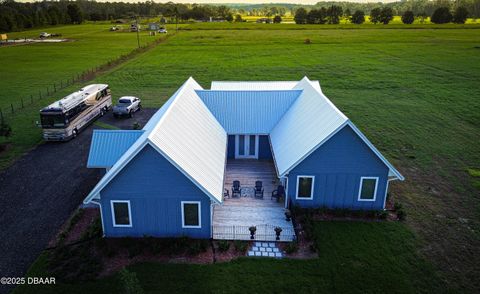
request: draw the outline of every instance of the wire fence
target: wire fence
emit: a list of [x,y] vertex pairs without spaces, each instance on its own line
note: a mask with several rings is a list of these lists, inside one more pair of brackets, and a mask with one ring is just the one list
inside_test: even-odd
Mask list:
[[60,91],[72,85],[89,81],[95,78],[100,73],[107,71],[112,68],[119,65],[135,56],[148,50],[163,42],[175,34],[168,35],[164,38],[160,38],[145,45],[139,47],[126,54],[122,54],[116,58],[109,60],[105,63],[95,67],[87,69],[84,71],[65,78],[46,86],[46,88],[42,89],[37,92],[18,98],[15,102],[11,102],[10,105],[0,107],[0,122],[3,124],[17,114],[23,111],[34,103],[48,98]]

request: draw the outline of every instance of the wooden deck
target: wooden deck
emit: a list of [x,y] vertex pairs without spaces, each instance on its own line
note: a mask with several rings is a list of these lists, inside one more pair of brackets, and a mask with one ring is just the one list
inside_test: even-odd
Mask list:
[[[236,198],[225,198],[223,205],[214,205],[213,216],[213,239],[242,240],[250,240],[250,234],[248,228],[251,226],[257,226],[257,232],[255,236],[255,240],[260,241],[271,241],[275,240],[275,236],[274,227],[281,227],[283,231],[280,237],[280,241],[292,241],[294,238],[294,232],[292,222],[286,222],[285,215],[284,203],[271,200],[271,192],[277,187],[278,183],[274,166],[272,161],[246,160],[229,160],[227,164],[225,183],[225,188],[231,191],[231,187],[234,180],[239,180],[242,188],[242,197]],[[257,199],[253,197],[253,188],[257,180],[263,181],[264,190],[264,199]]]

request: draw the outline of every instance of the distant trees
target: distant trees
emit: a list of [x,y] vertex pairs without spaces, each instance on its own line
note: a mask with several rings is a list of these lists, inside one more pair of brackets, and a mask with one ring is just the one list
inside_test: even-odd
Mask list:
[[294,20],[296,24],[306,24],[307,22],[307,18],[308,14],[306,10],[307,9],[300,7],[302,8],[297,9],[295,13]]
[[327,18],[327,10],[323,7],[319,9],[313,9],[308,12],[307,21],[308,24],[325,24],[327,21],[326,16]]
[[71,23],[75,24],[79,24],[83,22],[83,14],[79,7],[76,3],[72,3],[67,5],[67,13],[71,21]]
[[235,22],[243,22],[243,19],[241,15],[239,14],[238,13],[235,17]]
[[276,15],[273,19],[273,23],[281,23],[282,21],[282,19],[280,15]]
[[453,15],[453,22],[457,24],[464,24],[468,16],[468,11],[465,7],[461,6],[460,6],[456,8]]
[[345,23],[347,23],[349,21],[351,21],[351,13],[350,9],[347,8],[344,12],[343,17],[344,15]]
[[413,23],[415,18],[413,12],[409,10],[408,10],[404,12],[401,18],[402,22],[405,24],[411,24]]
[[377,7],[377,8],[372,9],[370,13],[370,22],[373,22],[371,23],[376,24],[380,22],[381,13],[381,9]]
[[343,10],[341,6],[331,5],[327,10],[327,19],[329,24],[339,24],[340,22],[340,18],[341,18],[343,14]]
[[351,22],[354,24],[363,24],[365,21],[365,14],[364,12],[360,10],[356,10],[352,15],[351,18]]
[[451,22],[453,17],[448,7],[438,7],[434,12],[431,17],[431,22],[435,23],[436,24],[442,24]]
[[392,8],[388,7],[383,7],[380,13],[380,22],[384,24],[384,25],[388,24],[391,20],[393,20],[394,15],[393,12]]

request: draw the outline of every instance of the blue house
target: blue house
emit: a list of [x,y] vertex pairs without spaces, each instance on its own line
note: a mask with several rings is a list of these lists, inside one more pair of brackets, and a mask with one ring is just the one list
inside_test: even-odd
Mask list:
[[[384,210],[389,181],[405,179],[344,114],[323,94],[318,81],[312,81],[305,77],[299,81],[273,82],[212,82],[210,90],[204,90],[193,78],[188,79],[154,115],[142,130],[96,130],[93,135],[87,167],[105,169],[105,175],[86,198],[83,203],[94,203],[100,206],[104,234],[109,237],[142,236],[172,237],[181,236],[222,239],[249,239],[249,226],[257,226],[256,240],[271,240],[274,236],[272,228],[280,226],[283,230],[282,241],[288,241],[294,238],[293,228],[283,215],[288,206],[342,208],[357,210]],[[241,187],[238,194],[232,186],[235,180]],[[277,197],[282,186],[285,194]]]

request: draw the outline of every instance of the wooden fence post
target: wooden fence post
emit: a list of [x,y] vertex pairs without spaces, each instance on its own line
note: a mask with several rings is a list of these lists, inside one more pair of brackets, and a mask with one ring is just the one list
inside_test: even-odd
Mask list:
[[11,103],[11,109],[12,115],[14,112],[14,110],[13,103]]
[[33,104],[33,95],[31,94],[30,96],[31,104]]

